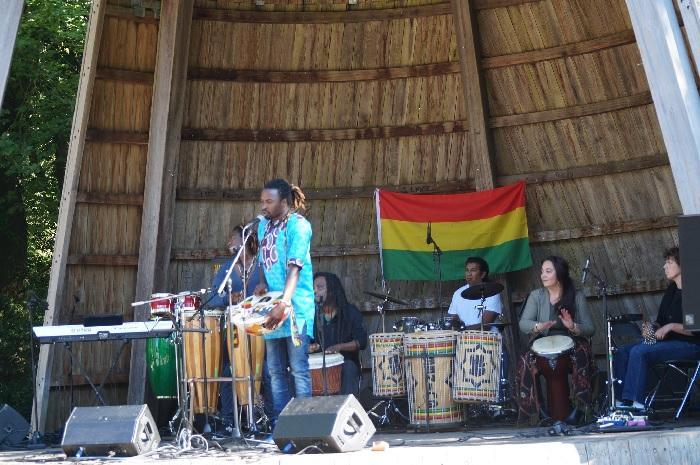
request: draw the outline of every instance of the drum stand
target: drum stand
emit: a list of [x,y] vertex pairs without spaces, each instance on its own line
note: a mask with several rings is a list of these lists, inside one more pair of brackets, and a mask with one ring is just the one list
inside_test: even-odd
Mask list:
[[[368,411],[368,415],[375,417],[379,425],[382,426],[391,424],[391,418],[395,415],[397,415],[407,423],[410,421],[408,417],[401,412],[394,398],[387,398],[379,401]],[[381,415],[376,411],[381,409]]]

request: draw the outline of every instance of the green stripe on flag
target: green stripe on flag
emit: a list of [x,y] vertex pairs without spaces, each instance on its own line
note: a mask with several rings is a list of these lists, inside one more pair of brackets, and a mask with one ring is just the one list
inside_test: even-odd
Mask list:
[[[528,236],[515,240],[506,242],[493,247],[456,251],[446,251],[441,255],[442,281],[464,279],[465,260],[470,256],[477,256],[483,258],[489,264],[490,274],[496,274],[514,271],[532,266]],[[392,280],[438,280],[438,274],[435,269],[433,252],[422,252],[382,249],[385,279]]]

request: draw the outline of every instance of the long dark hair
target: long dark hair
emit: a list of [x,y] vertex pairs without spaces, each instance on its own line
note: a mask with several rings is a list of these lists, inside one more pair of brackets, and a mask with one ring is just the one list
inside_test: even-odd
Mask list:
[[[258,251],[258,247],[257,232],[254,230],[249,233],[248,239],[245,244],[246,248],[246,253],[250,256],[255,257]],[[236,234],[242,238],[243,230],[245,225],[238,225],[233,228],[232,233]],[[249,229],[254,229],[253,227]]]
[[570,313],[573,319],[576,312],[576,306],[575,302],[576,298],[576,290],[573,281],[570,276],[569,267],[568,263],[564,258],[553,255],[542,260],[541,265],[543,265],[545,261],[550,261],[553,265],[557,279],[562,287],[562,293],[559,301],[555,306],[556,310],[559,311],[563,308],[566,308]]
[[286,181],[285,179],[279,178],[268,181],[264,186],[264,189],[268,189],[277,190],[281,199],[285,199],[289,207],[294,211],[302,211],[306,210],[305,201],[305,195],[299,187]]
[[[324,278],[326,282],[326,299],[324,304],[332,307],[336,309],[336,316],[338,320],[336,339],[340,342],[341,335],[340,333],[343,323],[344,311],[349,304],[342,284],[339,278],[336,274],[328,272],[318,272],[314,274],[313,279],[315,280],[320,277]],[[323,325],[319,322],[315,327],[320,331]],[[316,339],[319,340],[318,336]]]

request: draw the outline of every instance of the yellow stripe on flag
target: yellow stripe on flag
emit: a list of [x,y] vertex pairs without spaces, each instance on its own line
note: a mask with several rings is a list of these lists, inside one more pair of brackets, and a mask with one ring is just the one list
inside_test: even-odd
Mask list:
[[[519,238],[528,237],[528,232],[525,208],[519,207],[507,213],[486,219],[457,222],[440,222],[431,224],[431,233],[434,240],[443,251],[477,249],[495,246]],[[381,219],[382,237],[382,247],[385,249],[429,252],[433,250],[433,246],[426,244],[427,223]]]

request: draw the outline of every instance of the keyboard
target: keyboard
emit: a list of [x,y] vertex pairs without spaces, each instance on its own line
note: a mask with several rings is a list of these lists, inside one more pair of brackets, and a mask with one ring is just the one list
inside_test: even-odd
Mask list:
[[133,322],[127,322],[120,325],[102,326],[67,325],[41,326],[34,327],[33,331],[36,338],[42,344],[62,342],[83,342],[113,340],[136,339],[163,337],[169,336],[175,329],[172,320],[159,320],[157,321]]

